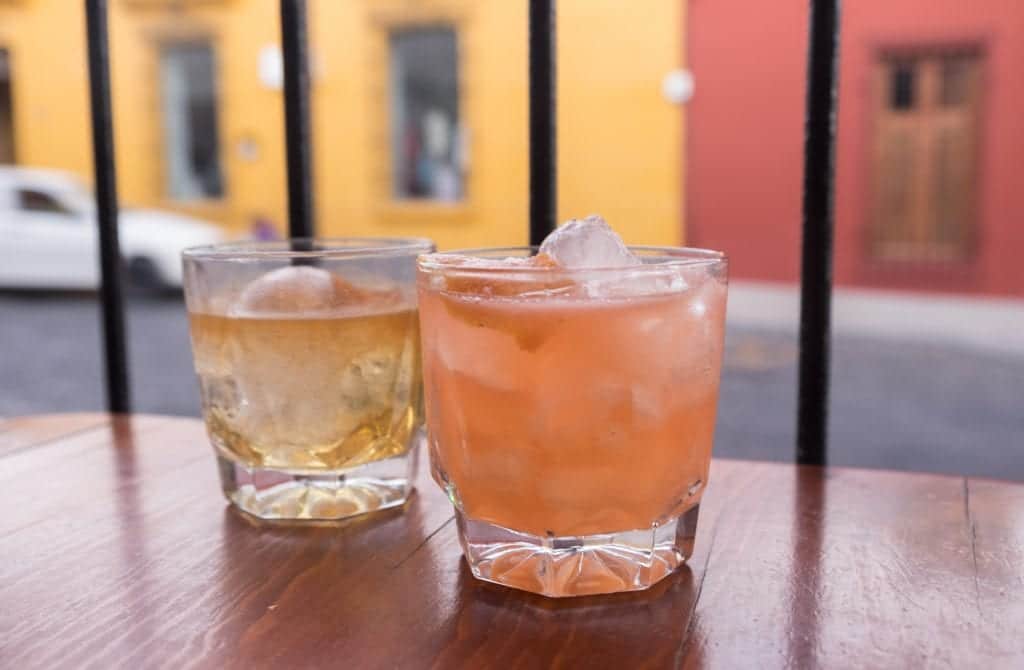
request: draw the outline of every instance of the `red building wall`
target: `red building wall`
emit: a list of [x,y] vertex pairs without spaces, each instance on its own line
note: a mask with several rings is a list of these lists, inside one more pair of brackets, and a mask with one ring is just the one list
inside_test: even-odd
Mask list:
[[[838,284],[997,294],[1024,295],[1024,2],[1009,0],[861,0],[843,3],[837,167],[835,277]],[[688,59],[696,79],[696,93],[688,109],[686,237],[691,244],[723,249],[731,256],[731,274],[738,278],[796,281],[799,271],[799,235],[808,3],[804,0],[780,0],[768,3],[739,0],[688,0]],[[880,51],[893,48],[928,48],[968,44],[981,49],[983,78],[977,179],[976,247],[969,260],[925,265],[874,261],[867,252],[872,100],[869,76]]]

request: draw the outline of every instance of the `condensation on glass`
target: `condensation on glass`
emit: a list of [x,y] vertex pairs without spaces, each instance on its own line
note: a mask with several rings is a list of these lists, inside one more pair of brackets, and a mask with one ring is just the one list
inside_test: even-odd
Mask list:
[[460,201],[465,195],[464,176],[467,159],[467,140],[460,116],[458,47],[455,30],[445,25],[395,30],[390,35],[390,104],[392,172],[392,195],[397,200],[419,199],[441,201]]
[[352,238],[272,242],[249,242],[188,249],[184,254],[184,288],[204,418],[219,465],[223,492],[230,502],[254,516],[271,519],[336,519],[402,505],[411,491],[418,442],[423,439],[419,331],[414,284],[414,258],[433,249],[429,240]]
[[533,256],[530,248],[505,248],[420,256],[418,280],[424,387],[432,473],[455,507],[457,527],[468,567],[476,578],[554,597],[588,595],[645,589],[667,576],[691,556],[711,456],[723,343],[727,285],[725,256],[708,250],[643,247],[627,252],[617,236],[590,219],[559,228]]
[[167,195],[178,200],[189,200],[219,198],[224,195],[224,183],[220,155],[220,141],[217,123],[218,109],[216,86],[216,62],[212,46],[207,42],[198,41],[169,44],[162,48],[160,58],[161,98],[165,148],[165,170]]

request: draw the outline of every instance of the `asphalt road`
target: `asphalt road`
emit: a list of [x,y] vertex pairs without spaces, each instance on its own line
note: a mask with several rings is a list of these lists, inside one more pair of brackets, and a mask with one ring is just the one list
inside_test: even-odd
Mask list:
[[[949,345],[839,335],[834,342],[829,458],[832,464],[925,471],[1024,480],[1024,358]],[[32,413],[103,409],[104,404],[98,312],[94,297],[77,295],[50,296],[0,292],[0,417]],[[795,430],[796,356],[795,332],[729,328],[715,451],[716,456],[783,461],[792,461]],[[192,371],[185,312],[180,298],[136,298],[129,305],[130,352],[136,411],[182,415],[199,415],[198,394]]]

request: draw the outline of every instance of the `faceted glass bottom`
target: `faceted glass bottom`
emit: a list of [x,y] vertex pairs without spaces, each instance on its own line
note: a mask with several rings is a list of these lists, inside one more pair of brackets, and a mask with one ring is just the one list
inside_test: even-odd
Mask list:
[[327,472],[291,472],[279,469],[249,467],[217,454],[223,492],[228,500],[243,511],[263,519],[280,520],[336,520],[402,505],[410,495],[415,467],[416,450],[415,445],[407,454],[339,471]]
[[459,534],[465,556],[474,576],[483,580],[552,597],[593,595],[646,589],[667,576],[691,556],[699,512],[699,503],[679,516],[650,528],[587,536],[539,537],[470,518],[456,510]]

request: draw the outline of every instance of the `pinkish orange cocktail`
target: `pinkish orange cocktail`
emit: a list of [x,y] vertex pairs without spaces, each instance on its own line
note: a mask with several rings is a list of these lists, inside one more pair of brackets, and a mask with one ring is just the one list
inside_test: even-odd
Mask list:
[[530,257],[507,249],[479,255],[433,254],[420,259],[419,294],[428,431],[434,475],[456,506],[466,556],[477,577],[549,595],[573,595],[645,588],[671,571],[689,555],[698,504],[708,475],[717,400],[726,300],[725,261],[719,253],[683,249],[635,250],[638,262],[626,267],[566,268],[548,253]]

